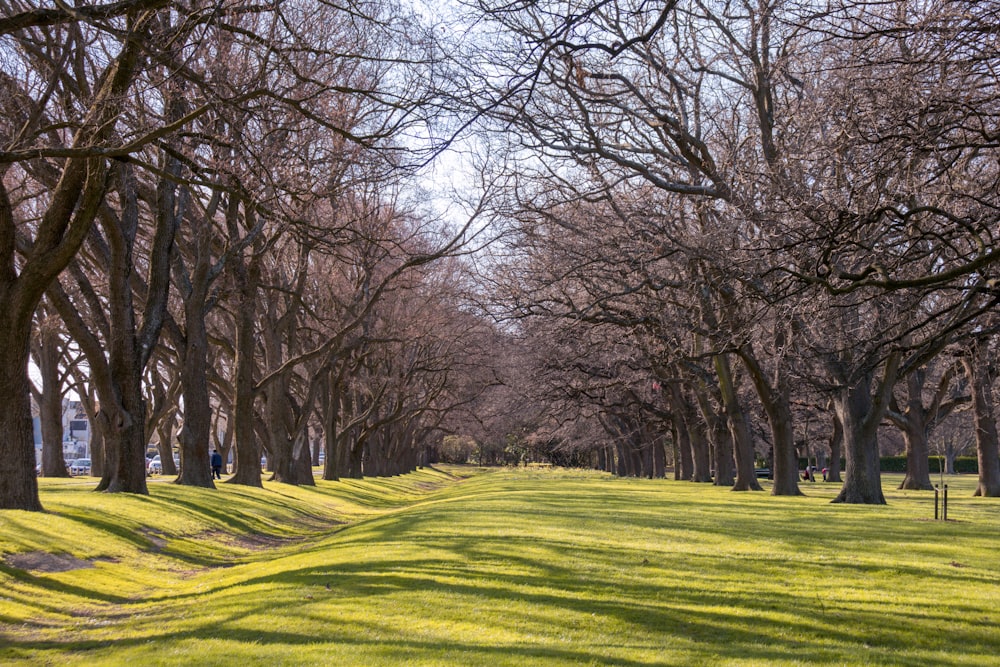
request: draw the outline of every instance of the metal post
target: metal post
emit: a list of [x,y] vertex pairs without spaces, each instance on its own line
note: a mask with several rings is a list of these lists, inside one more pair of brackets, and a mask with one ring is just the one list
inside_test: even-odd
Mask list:
[[936,522],[939,518],[939,486],[935,484],[934,489],[934,519]]
[[946,484],[944,485],[943,500],[943,508],[942,517],[944,521],[947,521],[948,507],[948,485]]

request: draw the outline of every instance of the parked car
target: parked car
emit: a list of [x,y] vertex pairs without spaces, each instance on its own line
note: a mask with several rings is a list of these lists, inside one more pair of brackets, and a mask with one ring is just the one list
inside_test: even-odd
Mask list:
[[70,474],[74,476],[81,475],[90,475],[91,469],[91,459],[87,458],[80,458],[72,461],[70,465]]
[[[162,474],[162,464],[160,455],[155,455],[149,462],[147,465],[147,472],[149,475]],[[180,465],[180,460],[176,457],[174,457],[175,468],[179,469]]]

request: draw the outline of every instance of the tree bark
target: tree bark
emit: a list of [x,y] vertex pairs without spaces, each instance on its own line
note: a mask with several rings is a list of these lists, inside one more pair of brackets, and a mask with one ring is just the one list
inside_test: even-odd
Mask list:
[[[147,443],[145,429],[146,411],[142,388],[143,359],[136,336],[136,319],[132,291],[133,251],[139,223],[136,177],[132,165],[122,163],[119,168],[123,209],[118,221],[102,215],[102,222],[111,251],[108,288],[111,331],[107,354],[111,379],[116,400],[101,401],[101,410],[116,408],[103,419],[106,460],[106,469],[99,488],[111,492],[148,494],[145,452]],[[109,452],[115,458],[107,458]]]
[[921,490],[932,490],[933,486],[930,480],[928,439],[926,430],[918,426],[907,426],[902,431],[904,442],[906,458],[906,472],[903,480],[899,485],[898,489]]
[[33,430],[29,396],[29,381],[27,372],[29,355],[30,317],[24,318],[0,318],[0,367],[0,405],[5,406],[0,412],[0,431],[3,435],[0,447],[0,509],[12,509],[39,511],[43,509],[38,495]]
[[790,404],[788,381],[780,367],[776,373],[774,382],[769,381],[750,347],[745,345],[739,349],[739,355],[748,371],[762,405],[767,415],[773,440],[772,475],[773,480],[772,495],[801,495],[798,482],[798,462],[794,442],[794,426]]
[[886,504],[881,485],[880,456],[877,434],[877,430],[888,408],[889,395],[896,380],[900,359],[899,353],[892,353],[886,362],[882,377],[872,392],[873,372],[862,373],[852,382],[847,383],[833,396],[834,407],[843,427],[844,445],[847,462],[843,487],[833,502],[859,504]]
[[320,403],[322,416],[324,461],[322,479],[329,481],[339,481],[341,473],[341,461],[338,432],[340,409],[340,387],[335,374],[338,374],[337,365],[331,364],[330,368],[326,370],[325,374]]
[[[708,426],[708,432],[712,445],[712,460],[714,471],[712,476],[714,485],[732,487],[735,481],[733,443],[732,436],[727,424],[726,416],[719,411],[708,396],[708,387],[702,384],[697,393],[698,404],[703,418]],[[721,403],[721,398],[716,391],[716,400]]]
[[62,344],[59,334],[50,327],[42,325],[36,350],[37,363],[42,382],[38,403],[42,440],[41,475],[47,477],[69,477],[62,444],[64,435],[62,422],[63,412],[63,390],[59,365],[62,355]]
[[826,482],[842,483],[841,470],[841,459],[843,455],[843,425],[839,416],[834,409],[832,415],[833,428],[829,445],[830,449],[830,458],[826,478]]
[[175,428],[177,416],[176,410],[174,410],[157,425],[157,451],[160,456],[161,466],[161,473],[165,475],[176,476],[178,472],[173,456],[173,444],[175,441]]
[[847,464],[844,484],[841,491],[833,502],[861,504],[885,504],[885,500],[881,487],[878,443],[875,430],[871,426],[868,418],[872,410],[870,390],[867,382],[843,388],[834,398],[834,405],[840,421],[843,425],[844,445]]
[[181,466],[180,474],[174,482],[182,485],[216,489],[212,476],[209,453],[211,420],[211,409],[207,378],[208,341],[204,318],[204,299],[202,294],[189,296],[185,302],[186,328],[181,382],[184,405],[183,424],[179,435]]
[[246,266],[242,257],[235,257],[231,264],[238,294],[236,321],[236,336],[234,370],[233,426],[235,441],[235,470],[228,482],[253,487],[262,487],[261,453],[254,426],[254,406],[256,399],[254,379],[254,369],[256,348],[255,331],[255,309],[260,275],[259,260],[254,256]]
[[712,483],[711,468],[711,457],[706,425],[703,420],[699,417],[698,410],[693,400],[684,396],[685,417],[692,456],[692,474],[691,481],[699,483]]
[[755,454],[753,440],[748,427],[747,418],[737,395],[736,388],[728,358],[723,355],[716,355],[713,361],[728,425],[732,437],[736,466],[736,479],[732,487],[733,491],[763,490],[756,476],[755,469]]
[[906,377],[907,398],[904,409],[899,409],[895,402],[887,413],[888,419],[901,430],[906,448],[907,465],[905,477],[899,488],[915,490],[931,490],[929,458],[930,452],[929,441],[934,425],[949,414],[958,405],[966,401],[966,397],[954,396],[948,401],[943,400],[950,386],[955,367],[951,366],[942,377],[929,406],[925,407],[923,401],[924,388],[926,381],[926,371],[923,367],[915,370]]
[[992,398],[992,375],[990,371],[990,361],[987,351],[988,346],[985,341],[974,341],[962,358],[963,367],[970,381],[979,470],[978,477],[978,485],[974,495],[984,497],[1000,497],[1000,448]]
[[312,473],[312,461],[308,438],[306,432],[300,432],[297,437],[293,447],[292,468],[294,483],[298,485],[311,486],[315,486],[315,480]]

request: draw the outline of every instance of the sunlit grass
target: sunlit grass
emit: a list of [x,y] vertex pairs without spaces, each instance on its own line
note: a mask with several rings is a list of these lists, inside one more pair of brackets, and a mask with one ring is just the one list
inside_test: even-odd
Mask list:
[[153,483],[148,499],[91,493],[86,483],[42,481],[46,514],[0,513],[0,547],[5,555],[28,552],[65,553],[93,564],[90,568],[49,574],[0,564],[0,662],[80,664],[284,664],[529,665],[536,664],[699,665],[809,664],[994,665],[1000,652],[1000,500],[971,498],[975,479],[950,477],[949,522],[933,522],[933,493],[893,491],[898,478],[885,478],[886,507],[832,505],[837,485],[804,484],[805,498],[779,498],[672,481],[618,479],[598,473],[549,469],[483,471],[449,468],[382,480],[320,482],[316,489],[269,485],[264,491],[223,486],[216,492]]

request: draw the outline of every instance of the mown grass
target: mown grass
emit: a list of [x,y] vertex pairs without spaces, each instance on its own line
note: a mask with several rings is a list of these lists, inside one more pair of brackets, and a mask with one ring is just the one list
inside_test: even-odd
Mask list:
[[[0,513],[0,662],[71,665],[165,664],[576,665],[769,665],[774,664],[995,665],[1000,653],[1000,500],[971,498],[975,479],[950,477],[950,522],[933,522],[933,493],[893,491],[899,478],[886,476],[887,507],[831,505],[837,485],[805,484],[806,498],[779,498],[664,480],[624,480],[597,473],[546,469],[493,471],[444,467],[392,479],[320,483],[315,489],[268,485],[264,491],[224,486],[215,492],[153,483],[148,499],[92,493],[90,483],[42,481],[46,514]],[[91,568],[47,573],[10,566],[12,553],[64,553],[93,564]]]

